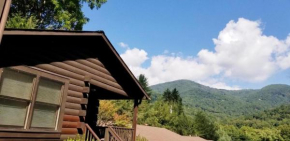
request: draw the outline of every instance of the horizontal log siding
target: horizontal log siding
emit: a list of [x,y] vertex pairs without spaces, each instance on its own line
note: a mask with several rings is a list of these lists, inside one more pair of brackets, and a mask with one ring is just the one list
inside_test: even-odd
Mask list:
[[[64,69],[54,65],[48,64],[42,64],[35,67],[38,68],[38,69],[49,73],[56,74],[59,76],[67,77],[70,81],[69,88],[68,86],[67,99],[65,105],[65,114],[63,120],[61,135],[60,139],[67,139],[67,137],[73,137],[78,134],[80,129],[83,130],[83,128],[85,124],[83,120],[80,119],[86,117],[86,109],[81,108],[86,106],[88,100],[89,99],[85,98],[83,93],[87,93],[89,92],[89,88],[85,86],[84,79],[85,81],[85,75],[82,75],[69,70]],[[73,67],[69,69],[76,69]]]
[[89,93],[89,87],[83,87],[71,84],[69,84],[69,90],[70,90],[82,93]]
[[99,66],[104,67],[104,66],[98,59],[91,58],[87,59],[87,60]]
[[63,121],[67,121],[76,122],[80,122],[80,117],[78,116],[68,115],[64,115]]
[[65,108],[65,115],[79,116],[86,116],[86,110],[78,110]]
[[64,134],[78,134],[78,129],[76,128],[62,128],[62,129],[61,133]]
[[83,122],[75,122],[63,121],[62,127],[65,128],[84,128],[85,127],[85,123]]
[[127,96],[126,92],[123,89],[111,75],[110,73],[98,59],[91,58],[86,60],[67,61],[61,62],[54,62],[50,64],[41,64],[34,67],[33,68],[49,73],[68,78],[70,83],[68,88],[68,92],[67,99],[65,105],[65,114],[63,118],[63,121],[61,135],[60,139],[65,139],[74,137],[82,130],[83,131],[85,123],[84,124],[84,119],[86,115],[86,110],[88,101],[86,93],[89,93],[89,87],[85,87],[85,81],[89,81],[91,84],[121,95]]
[[[83,75],[87,75],[91,76],[91,78],[96,80],[97,81],[101,82],[105,84],[110,85],[119,89],[122,89],[122,87],[117,83],[115,79],[112,78],[112,76],[110,76],[107,74],[102,73],[99,71],[95,69],[82,64],[78,62],[72,61],[66,61],[64,62],[79,69],[78,72]],[[79,70],[83,70],[82,72]],[[76,68],[75,70],[77,70]]]
[[78,104],[67,102],[66,101],[65,106],[66,108],[71,109],[82,110],[82,108],[81,104]]

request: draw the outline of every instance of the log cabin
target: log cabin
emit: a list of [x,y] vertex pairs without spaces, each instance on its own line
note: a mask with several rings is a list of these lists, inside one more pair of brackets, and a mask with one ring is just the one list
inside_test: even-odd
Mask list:
[[[150,99],[108,39],[103,31],[58,31],[36,30],[4,29],[0,48],[0,140],[63,140],[69,138],[73,138],[77,135],[85,134],[86,140],[99,140],[102,138],[109,141],[134,141],[136,136],[136,130],[138,106],[143,99]],[[134,100],[132,128],[110,127],[98,127],[96,124],[99,104],[99,100],[117,100],[115,99]]]

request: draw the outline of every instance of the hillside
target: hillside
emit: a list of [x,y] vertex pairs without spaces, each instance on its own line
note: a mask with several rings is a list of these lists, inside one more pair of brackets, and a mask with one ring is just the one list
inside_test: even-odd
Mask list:
[[261,89],[255,90],[224,90],[212,88],[197,83],[192,81],[186,80],[178,80],[174,81],[165,83],[152,86],[151,85],[151,89],[157,93],[161,94],[164,90],[168,88],[170,89],[177,88],[183,100],[183,104],[185,105],[185,110],[187,114],[192,115],[194,111],[198,110],[202,110],[207,112],[215,116],[220,117],[228,116],[233,117],[251,114],[271,108],[273,108],[289,102],[290,102],[290,86],[277,84],[267,86]]
[[247,126],[260,129],[263,128],[274,128],[283,125],[289,125],[290,123],[290,106],[289,104],[287,105],[282,105],[278,107],[271,109],[265,110],[261,112],[259,112],[255,114],[246,116],[242,118],[233,120],[231,123],[233,125],[243,126]]

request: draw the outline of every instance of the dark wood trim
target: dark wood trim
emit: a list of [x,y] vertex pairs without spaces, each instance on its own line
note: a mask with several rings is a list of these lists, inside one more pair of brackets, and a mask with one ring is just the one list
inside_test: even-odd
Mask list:
[[[14,139],[8,138],[10,139],[6,138],[8,139],[0,139],[0,141],[31,141],[31,139]],[[58,139],[33,139],[33,141],[62,141],[64,140]]]
[[87,124],[85,124],[86,130],[85,140],[88,140],[101,141],[101,140],[96,134],[92,128]]
[[61,99],[60,111],[58,117],[58,125],[57,130],[60,131],[62,127],[62,124],[65,111],[65,105],[67,98],[68,86],[69,82],[67,81],[66,80],[64,87],[63,85],[63,90],[62,94]]
[[33,112],[34,107],[37,93],[39,81],[40,76],[38,74],[37,76],[34,80],[32,95],[31,101],[29,107],[29,109],[27,110],[29,110],[27,118],[25,123],[27,124],[25,126],[24,129],[29,130],[31,125],[32,120]]
[[134,103],[133,112],[134,110],[133,117],[133,121],[132,128],[134,129],[133,136],[133,141],[137,140],[136,139],[136,131],[137,125],[138,107],[139,104],[138,99],[136,99],[135,98]]
[[60,133],[19,133],[15,132],[17,133],[9,132],[0,132],[0,137],[3,138],[38,138],[51,139],[49,138],[54,139],[59,139],[60,137]]
[[[0,79],[1,81],[1,77],[3,72],[3,68],[0,68]],[[1,84],[0,83],[0,85],[1,85]]]
[[50,36],[48,35],[57,36],[102,36],[103,33],[97,32],[84,32],[70,31],[71,32],[63,31],[59,30],[61,31],[50,30],[52,31],[46,30],[41,30],[43,31],[35,30],[5,30],[4,33],[4,35],[30,35],[37,36],[41,35]]

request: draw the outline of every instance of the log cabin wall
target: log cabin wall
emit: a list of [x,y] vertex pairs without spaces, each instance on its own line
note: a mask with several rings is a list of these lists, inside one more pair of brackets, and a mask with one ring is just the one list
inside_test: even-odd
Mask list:
[[[96,86],[105,90],[109,91],[125,96],[127,95],[123,89],[111,75],[110,73],[98,59],[92,58],[88,59],[84,59],[72,61],[55,62],[48,64],[42,64],[34,66],[32,68],[52,74],[68,78],[69,80],[69,85],[67,95],[67,99],[65,105],[65,114],[63,120],[61,135],[61,139],[65,139],[69,137],[72,138],[79,134],[84,133],[86,111],[87,107],[90,88],[84,83],[87,81],[92,85]],[[96,98],[96,96],[91,96],[92,98]]]
[[[0,47],[0,68],[25,65],[38,70],[69,79],[69,83],[63,121],[61,136],[62,140],[68,137],[73,137],[77,134],[84,132],[84,124],[86,113],[88,98],[91,94],[95,99],[141,99],[145,96],[148,98],[145,92],[139,84],[136,79],[122,60],[110,42],[102,31],[90,32],[49,31],[17,30],[10,29],[5,31]],[[89,82],[91,87],[97,88],[97,91],[90,91],[85,82]]]

